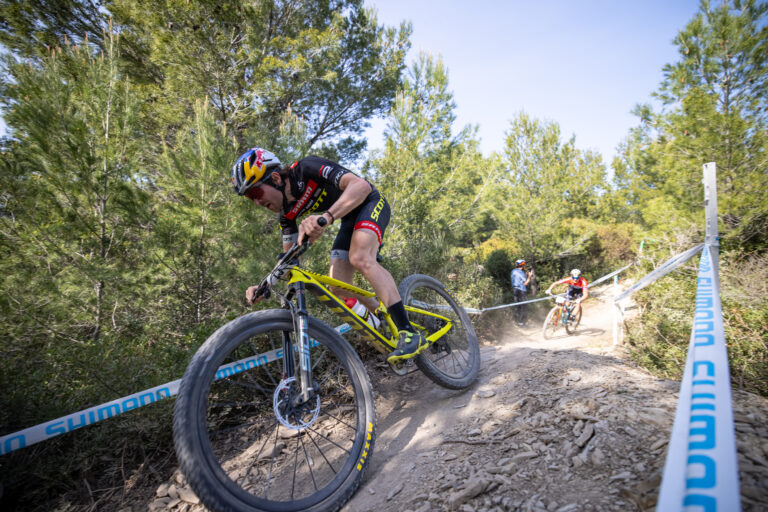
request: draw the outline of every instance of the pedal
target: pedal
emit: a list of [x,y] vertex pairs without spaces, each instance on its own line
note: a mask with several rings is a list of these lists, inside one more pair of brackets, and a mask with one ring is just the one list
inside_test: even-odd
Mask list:
[[400,361],[402,362],[392,363],[387,362],[392,371],[399,376],[405,376],[408,372],[408,361]]

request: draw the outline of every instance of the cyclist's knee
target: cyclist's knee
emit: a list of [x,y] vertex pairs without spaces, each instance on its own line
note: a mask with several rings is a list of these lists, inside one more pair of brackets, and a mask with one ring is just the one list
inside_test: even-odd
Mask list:
[[358,271],[365,275],[374,267],[378,265],[374,256],[364,251],[350,251],[349,258],[350,264]]

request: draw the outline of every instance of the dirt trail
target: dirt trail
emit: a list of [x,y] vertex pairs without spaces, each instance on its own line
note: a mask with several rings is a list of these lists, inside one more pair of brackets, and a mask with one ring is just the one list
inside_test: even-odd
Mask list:
[[[342,512],[424,512],[450,510],[469,512],[532,511],[613,511],[652,510],[655,504],[677,400],[679,382],[658,379],[623,358],[621,349],[612,350],[611,303],[596,290],[585,304],[582,324],[574,336],[563,335],[543,341],[538,320],[526,328],[510,327],[501,339],[485,341],[481,347],[482,364],[478,381],[468,390],[457,392],[439,388],[417,371],[401,378],[374,364],[369,368],[377,399],[378,430],[373,458],[363,484]],[[733,392],[744,511],[768,510],[768,401],[749,393]],[[165,510],[196,512],[204,509],[181,498]]]

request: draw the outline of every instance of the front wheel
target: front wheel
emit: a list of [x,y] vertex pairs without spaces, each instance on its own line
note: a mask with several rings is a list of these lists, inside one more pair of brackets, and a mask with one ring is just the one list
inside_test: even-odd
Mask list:
[[542,335],[544,339],[549,339],[553,337],[557,332],[561,326],[561,319],[562,309],[558,306],[556,306],[551,309],[546,318],[544,322],[542,331]]
[[464,389],[473,383],[478,376],[480,360],[478,339],[473,326],[466,312],[441,282],[427,275],[415,274],[405,278],[399,285],[398,290],[405,306],[415,308],[422,311],[408,310],[409,319],[412,325],[427,337],[447,326],[447,319],[451,324],[451,328],[414,359],[420,370],[437,384],[450,389]]
[[[336,511],[350,498],[358,486],[370,459],[374,442],[375,409],[372,389],[364,366],[352,348],[336,331],[313,317],[309,317],[308,332],[315,394],[306,402],[300,401],[298,380],[289,376],[292,367],[299,369],[298,346],[291,313],[285,310],[268,310],[248,314],[234,320],[216,331],[197,351],[183,377],[174,412],[174,442],[181,470],[199,498],[212,511],[254,512],[259,511]],[[284,342],[288,338],[294,344],[289,358],[283,358]]]
[[571,313],[569,316],[567,323],[566,321],[565,329],[568,334],[571,335],[575,334],[577,328],[580,322],[582,313],[582,308],[580,308],[576,314]]

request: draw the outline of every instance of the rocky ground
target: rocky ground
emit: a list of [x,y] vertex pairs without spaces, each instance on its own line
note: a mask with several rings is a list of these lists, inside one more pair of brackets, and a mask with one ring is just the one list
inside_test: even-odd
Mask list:
[[[627,360],[621,346],[612,347],[611,304],[596,292],[584,305],[583,321],[576,334],[543,341],[538,321],[525,328],[509,327],[500,338],[482,340],[480,379],[468,390],[457,392],[439,388],[417,371],[399,378],[375,362],[368,364],[377,397],[378,434],[373,459],[361,487],[342,512],[423,512],[447,510],[469,512],[533,511],[642,511],[654,509],[676,405],[679,382],[657,379]],[[743,511],[768,510],[768,400],[739,391],[733,392]],[[200,512],[204,510],[178,473],[172,481],[160,485],[146,506],[150,510]]]

